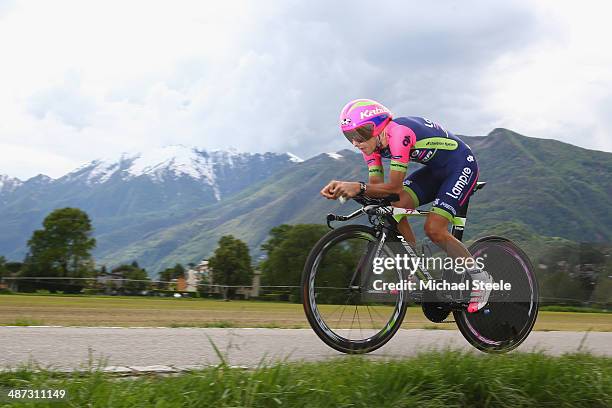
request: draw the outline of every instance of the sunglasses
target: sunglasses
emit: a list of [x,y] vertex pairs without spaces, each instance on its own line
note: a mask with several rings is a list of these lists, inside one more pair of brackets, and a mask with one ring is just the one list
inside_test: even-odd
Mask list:
[[352,143],[354,141],[360,143],[364,142],[368,140],[373,136],[374,126],[373,124],[367,124],[349,131],[343,131],[344,136]]

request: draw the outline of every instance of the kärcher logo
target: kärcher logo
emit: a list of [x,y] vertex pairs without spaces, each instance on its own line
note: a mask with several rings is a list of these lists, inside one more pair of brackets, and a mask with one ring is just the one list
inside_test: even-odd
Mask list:
[[368,118],[375,115],[383,113],[388,112],[388,110],[381,108],[374,108],[376,109],[362,111],[360,114],[360,117],[361,119]]

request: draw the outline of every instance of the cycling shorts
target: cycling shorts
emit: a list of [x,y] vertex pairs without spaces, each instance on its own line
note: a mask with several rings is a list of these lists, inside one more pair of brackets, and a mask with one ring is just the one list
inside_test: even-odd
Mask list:
[[474,188],[478,179],[479,169],[475,158],[470,149],[466,148],[455,153],[452,158],[443,166],[424,166],[410,174],[404,181],[404,189],[412,198],[415,203],[415,208],[433,201],[433,205],[431,211],[445,217],[452,222],[457,215],[460,207],[464,205]]

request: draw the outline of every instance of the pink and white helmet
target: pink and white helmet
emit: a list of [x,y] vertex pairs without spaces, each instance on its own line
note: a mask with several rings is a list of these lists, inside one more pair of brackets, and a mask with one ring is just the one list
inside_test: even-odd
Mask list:
[[341,129],[346,138],[352,143],[352,141],[362,142],[380,134],[387,124],[392,118],[392,113],[383,105],[375,101],[368,99],[359,99],[349,102],[342,110],[340,116],[340,123]]

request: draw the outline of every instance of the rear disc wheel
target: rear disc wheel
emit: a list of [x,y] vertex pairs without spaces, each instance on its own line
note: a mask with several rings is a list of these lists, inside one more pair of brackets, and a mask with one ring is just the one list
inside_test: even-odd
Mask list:
[[471,245],[469,249],[474,258],[480,258],[484,261],[485,269],[492,277],[494,283],[509,283],[511,288],[507,290],[492,291],[487,306],[475,313],[469,313],[465,310],[453,312],[457,326],[462,334],[473,346],[482,351],[492,353],[504,353],[517,347],[524,341],[531,331],[537,318],[539,303],[539,293],[538,286],[531,262],[524,252],[512,242],[502,237],[490,236],[478,240]]

